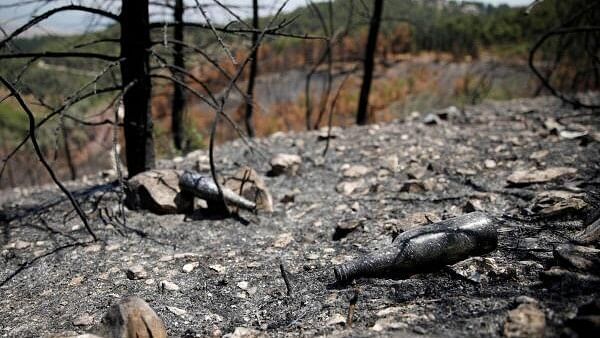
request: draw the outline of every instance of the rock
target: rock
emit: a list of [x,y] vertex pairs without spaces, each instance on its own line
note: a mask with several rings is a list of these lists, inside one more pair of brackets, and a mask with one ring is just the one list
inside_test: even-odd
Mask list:
[[138,297],[127,297],[117,304],[112,305],[102,320],[100,325],[94,330],[94,334],[108,338],[166,338],[167,336],[165,325],[150,306],[142,299]]
[[210,267],[209,268],[217,272],[222,274],[223,273],[227,270],[226,269],[224,266],[217,264],[213,264],[208,266]]
[[497,277],[503,277],[505,278],[510,277],[511,273],[505,268],[499,266],[493,258],[485,257],[486,258],[478,257],[472,257],[455,264],[450,267],[453,272],[463,277],[476,283],[486,283],[491,279]]
[[405,171],[405,172],[409,179],[414,179],[419,180],[424,177],[427,173],[427,168],[426,166],[422,166],[416,163],[411,163],[411,165]]
[[333,235],[333,241],[339,240],[346,237],[350,233],[362,227],[365,221],[361,219],[352,219],[350,220],[344,220],[338,223],[336,227],[335,231]]
[[584,338],[585,337],[600,337],[600,298],[595,299],[578,307],[577,316],[570,320],[565,324],[578,334],[578,337]]
[[84,280],[84,277],[82,276],[77,276],[73,278],[72,278],[70,282],[67,284],[70,286],[76,286],[81,285]]
[[441,221],[441,218],[436,214],[432,212],[416,212],[418,213],[413,213],[409,215],[398,224],[399,230],[406,231],[419,226],[433,223]]
[[267,335],[257,330],[243,327],[236,327],[233,333],[230,333],[223,336],[223,338],[258,338],[267,337]]
[[556,247],[553,252],[556,263],[563,267],[586,272],[593,272],[597,274],[600,272],[600,250],[594,248],[582,246],[566,244],[561,244]]
[[581,244],[589,244],[598,243],[600,240],[600,218],[599,218],[589,225],[583,230],[575,234],[574,239],[575,242]]
[[17,240],[14,244],[14,248],[18,250],[21,250],[29,247],[33,244],[32,243],[20,240]]
[[380,167],[388,170],[391,172],[396,172],[398,168],[399,163],[399,159],[397,155],[393,155],[382,158],[380,161]]
[[249,283],[246,281],[241,281],[236,284],[240,289],[244,290],[248,290],[249,288]]
[[473,176],[477,174],[477,173],[475,170],[466,168],[457,168],[456,171],[459,174],[465,176]]
[[94,318],[88,314],[86,313],[79,316],[73,320],[73,325],[76,326],[89,326],[93,324],[94,320]]
[[512,173],[507,179],[510,184],[521,185],[537,183],[541,183],[553,180],[559,177],[566,175],[571,175],[577,172],[577,168],[563,167],[553,167],[543,170],[532,169],[526,170],[519,170]]
[[431,113],[429,113],[425,115],[425,116],[422,120],[422,122],[426,125],[431,125],[440,124],[441,122],[441,120],[439,116],[435,114]]
[[226,179],[223,183],[224,186],[245,198],[256,203],[257,209],[269,212],[273,212],[273,200],[270,192],[263,179],[254,169],[247,167],[243,167],[236,172],[233,176]]
[[49,336],[49,338],[105,338],[107,337],[103,337],[93,334],[86,333],[82,334],[78,334],[74,332],[65,332],[60,334]]
[[588,133],[588,132],[584,130],[583,131],[567,130],[561,130],[559,133],[560,138],[565,139],[575,139],[583,137],[589,134]]
[[515,303],[518,304],[536,304],[536,306],[539,302],[535,299],[531,297],[524,295],[522,295],[515,298]]
[[561,124],[554,118],[549,118],[544,121],[544,125],[547,130],[551,132],[557,133],[560,131],[565,129],[565,126]]
[[339,183],[336,187],[337,192],[347,196],[352,194],[353,193],[358,190],[365,190],[365,182],[362,178],[358,180],[354,181],[347,181]]
[[326,324],[328,326],[333,326],[342,325],[342,326],[346,324],[346,317],[338,313],[334,313],[329,319]]
[[185,273],[189,273],[193,271],[193,270],[199,266],[199,262],[191,262],[186,264],[182,267],[182,271]]
[[126,194],[126,204],[131,209],[145,209],[160,214],[169,214],[189,211],[192,207],[193,201],[193,197],[181,192],[179,185],[179,178],[183,172],[172,170],[166,170],[152,170],[140,173],[131,178],[127,181]]
[[159,285],[162,290],[172,291],[176,291],[180,290],[180,287],[176,284],[172,282],[166,280],[162,280]]
[[350,178],[354,178],[361,177],[372,171],[372,168],[361,165],[353,165],[344,170],[343,175],[345,177]]
[[168,310],[172,313],[178,316],[182,316],[188,312],[186,310],[171,306],[167,306],[167,310]]
[[376,313],[377,317],[384,317],[395,314],[400,313],[403,311],[402,307],[395,306],[397,307],[389,307],[381,310]]
[[334,139],[338,137],[342,130],[340,127],[332,127],[330,131],[328,127],[324,127],[319,129],[317,136],[317,140],[320,141],[324,141],[328,139]]
[[549,151],[547,150],[542,150],[534,152],[529,156],[529,159],[534,160],[540,160],[546,157],[549,153]]
[[400,188],[400,192],[417,193],[421,193],[426,191],[426,188],[423,183],[417,180],[409,180],[404,182]]
[[274,247],[279,248],[284,248],[288,246],[294,239],[293,235],[290,233],[282,233],[276,238],[273,244]]
[[144,279],[148,277],[148,274],[146,270],[140,265],[135,265],[130,267],[125,271],[128,279],[133,280],[137,280]]
[[390,330],[406,329],[410,326],[406,323],[398,321],[393,318],[389,317],[385,318],[379,318],[371,328],[371,330],[378,332],[380,332]]
[[298,155],[290,154],[276,154],[270,161],[271,169],[268,174],[270,176],[278,176],[284,174],[295,176],[302,162],[302,158]]
[[286,192],[281,199],[280,202],[286,204],[295,202],[296,196],[300,195],[302,193],[300,189],[296,188],[291,191]]
[[477,199],[469,199],[465,204],[463,207],[463,212],[468,213],[478,211],[484,211],[485,207],[484,209],[483,203],[481,200]]
[[546,323],[544,314],[537,305],[529,303],[519,305],[516,309],[515,309],[508,312],[507,318],[504,324],[504,336],[511,338],[524,337],[539,338],[543,337],[545,329]]
[[578,194],[562,191],[546,191],[537,195],[532,202],[531,210],[539,214],[546,216],[556,216],[569,213],[578,212],[589,205],[582,198],[584,194]]
[[497,163],[492,159],[486,159],[484,162],[484,164],[485,168],[490,169],[496,168],[497,167]]
[[575,289],[597,288],[600,284],[600,277],[589,274],[569,271],[558,267],[553,267],[540,273],[540,278],[545,285],[556,288],[568,290]]

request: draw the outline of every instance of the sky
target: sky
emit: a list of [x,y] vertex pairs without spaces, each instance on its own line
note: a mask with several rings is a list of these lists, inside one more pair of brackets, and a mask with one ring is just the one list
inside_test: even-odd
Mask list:
[[[106,21],[98,20],[98,17],[78,12],[65,12],[48,19],[35,27],[28,35],[33,35],[49,33],[60,34],[73,34],[80,33],[86,30],[92,30],[100,28],[108,22]],[[13,7],[2,7],[10,4],[27,2],[23,0],[0,0],[0,27],[9,32],[21,25],[29,19],[37,6],[33,5],[24,5]],[[75,1],[65,0],[54,0],[52,5],[43,7],[39,10],[43,11],[56,6],[79,2],[96,7],[98,3],[105,8],[114,8],[119,6],[109,4],[116,3],[120,1],[84,0]],[[495,5],[506,4],[513,6],[521,6],[529,4],[532,0],[475,0],[475,2],[487,3]],[[263,0],[258,3],[265,3],[268,8],[262,11],[261,15],[275,11],[283,2],[283,0]],[[307,0],[290,0],[285,9],[292,10],[307,3]],[[249,5],[251,0],[223,0],[220,2],[235,5]],[[222,20],[223,14],[214,10],[209,14],[214,21]],[[241,12],[242,16],[246,16],[243,10],[236,10],[236,12]],[[201,0],[201,4],[211,2],[206,0]]]

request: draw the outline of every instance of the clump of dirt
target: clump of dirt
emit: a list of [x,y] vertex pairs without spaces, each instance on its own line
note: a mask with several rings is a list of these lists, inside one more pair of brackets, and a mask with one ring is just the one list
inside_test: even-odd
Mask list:
[[[250,152],[241,141],[229,142],[216,150],[217,167],[224,176],[247,164],[263,174],[269,171],[268,159],[275,153],[299,154],[303,161],[295,176],[284,175],[264,178],[275,203],[275,213],[241,213],[239,218],[216,217],[199,212],[187,215],[159,215],[122,208],[119,184],[105,181],[91,187],[79,181],[72,184],[101,242],[82,244],[90,238],[64,199],[53,189],[43,189],[26,196],[16,196],[1,209],[0,300],[0,336],[45,336],[62,332],[83,332],[98,323],[109,306],[125,296],[136,295],[146,300],[164,321],[170,336],[190,337],[228,334],[242,327],[272,336],[399,336],[497,336],[509,331],[542,332],[549,337],[571,332],[566,323],[577,314],[577,308],[599,294],[597,265],[568,265],[564,258],[577,253],[555,255],[556,245],[573,242],[575,235],[598,218],[600,163],[600,120],[589,111],[569,109],[553,98],[486,103],[461,110],[453,108],[413,115],[404,121],[337,130],[325,157],[321,156],[326,143],[318,132],[279,134],[255,141],[257,151]],[[499,244],[495,251],[431,273],[417,274],[406,279],[360,279],[349,285],[334,285],[333,267],[387,245],[400,233],[417,226],[477,210],[491,214],[497,221]],[[207,154],[199,150],[178,161],[163,161],[160,167],[207,171]],[[530,182],[510,182],[506,179],[517,171],[550,170],[564,174]],[[525,308],[546,320],[533,323],[523,322],[517,310]],[[548,127],[550,117],[572,133],[564,133]],[[289,278],[290,293],[282,276],[280,264]],[[598,241],[586,244],[586,253],[598,246]],[[432,113],[438,117],[425,119],[426,113]],[[351,327],[347,317],[352,307]],[[510,312],[509,328],[504,325]],[[367,168],[349,170],[358,165]]]

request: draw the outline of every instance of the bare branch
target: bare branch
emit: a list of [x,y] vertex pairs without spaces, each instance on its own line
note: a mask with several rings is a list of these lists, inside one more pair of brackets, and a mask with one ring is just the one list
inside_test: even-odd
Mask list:
[[0,41],[0,48],[4,46],[7,42],[13,39],[13,38],[26,31],[35,25],[57,13],[68,11],[79,11],[86,12],[102,16],[116,21],[120,21],[120,17],[117,15],[100,9],[77,5],[72,4],[65,6],[59,7],[49,10],[44,13],[37,16],[33,18],[22,26],[18,28],[5,38],[4,40]]
[[550,31],[543,35],[536,43],[531,50],[529,56],[529,66],[534,73],[548,90],[555,96],[559,98],[563,101],[573,105],[573,106],[587,108],[591,109],[600,108],[600,105],[588,104],[582,102],[574,98],[570,98],[555,88],[550,84],[549,79],[542,75],[540,71],[535,67],[534,62],[535,55],[537,51],[547,39],[553,36],[559,35],[579,33],[595,32],[600,31],[600,26],[585,26],[581,27],[575,27],[561,28]]
[[94,241],[97,241],[97,237],[91,228],[89,224],[86,216],[76,200],[70,192],[58,179],[49,164],[44,157],[36,138],[36,127],[35,118],[33,113],[25,102],[20,94],[12,84],[0,76],[0,80],[9,90],[18,102],[27,115],[29,122],[29,133],[32,144],[39,159],[42,163],[54,182],[59,188],[68,198],[84,225],[88,232],[92,237]]
[[226,45],[225,43],[218,34],[215,28],[210,19],[201,5],[198,0],[195,0],[196,5],[198,10],[199,10],[206,21],[208,26],[210,27],[210,29],[217,40],[228,56],[234,65],[238,65],[236,60],[229,49]]

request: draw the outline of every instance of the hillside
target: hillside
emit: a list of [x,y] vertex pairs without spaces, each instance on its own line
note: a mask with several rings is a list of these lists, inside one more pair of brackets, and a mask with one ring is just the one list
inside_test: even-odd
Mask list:
[[[600,162],[600,125],[596,115],[586,110],[574,111],[553,98],[541,97],[455,108],[427,111],[385,124],[335,129],[327,156],[321,156],[325,145],[319,132],[279,133],[255,142],[265,158],[248,150],[239,139],[216,148],[216,168],[225,176],[246,164],[265,174],[269,168],[267,159],[275,153],[299,154],[303,161],[297,176],[264,177],[275,201],[275,213],[241,214],[239,219],[208,217],[200,211],[189,215],[161,215],[125,209],[126,225],[117,221],[119,196],[109,178],[92,187],[81,181],[72,183],[101,241],[80,246],[66,246],[86,239],[86,233],[54,188],[37,188],[23,195],[10,193],[0,212],[0,296],[0,336],[45,336],[87,331],[99,322],[109,305],[130,294],[145,298],[165,322],[170,337],[221,336],[247,327],[254,336],[367,336],[488,337],[514,331],[548,337],[572,334],[586,318],[576,317],[579,306],[599,297],[598,237],[585,240],[580,231],[598,219]],[[417,274],[405,279],[360,279],[352,286],[333,285],[332,267],[378,249],[400,233],[425,223],[466,213],[479,209],[494,216],[499,237],[498,248],[491,253],[434,272]],[[161,168],[209,168],[206,152],[197,151],[184,158],[161,161]],[[141,280],[130,280],[124,271],[140,264],[147,275]],[[293,294],[289,297],[278,267],[281,261],[290,275]],[[345,326],[350,299],[357,294],[352,328]],[[161,290],[158,285],[164,280],[177,284],[178,291]],[[581,264],[581,252],[596,253]],[[186,273],[181,268],[189,262],[196,268]],[[584,246],[575,249],[561,245],[577,242]],[[589,93],[588,98],[598,99],[598,93]]]

